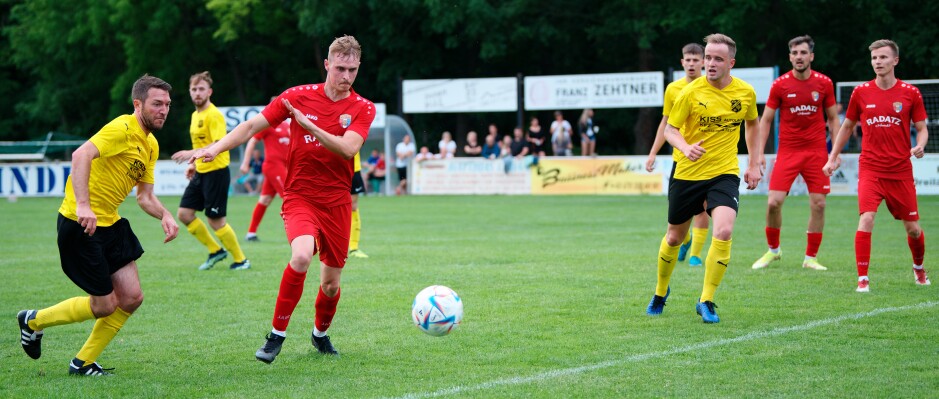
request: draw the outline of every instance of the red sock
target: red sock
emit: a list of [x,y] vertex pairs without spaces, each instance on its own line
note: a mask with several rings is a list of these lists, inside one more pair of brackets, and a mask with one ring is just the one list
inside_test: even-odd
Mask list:
[[908,236],[908,242],[912,255],[914,265],[920,266],[923,265],[925,249],[925,232],[923,231],[918,238],[913,238]]
[[816,257],[819,248],[822,241],[822,232],[815,233],[809,232],[807,234],[807,239],[806,256]]
[[859,277],[865,277],[868,275],[871,247],[871,232],[856,231],[855,248],[857,269]]
[[248,229],[248,233],[256,233],[258,227],[267,210],[268,206],[257,202],[253,212],[251,221]]
[[324,293],[321,286],[316,299],[315,306],[316,311],[315,316],[315,326],[317,330],[324,332],[330,327],[333,318],[336,312],[338,302],[340,298],[341,291],[338,290],[335,296],[331,298]]
[[779,248],[780,244],[780,228],[765,227],[765,231],[769,248],[774,249]]
[[301,273],[297,272],[288,264],[283,274],[275,307],[272,325],[274,329],[281,331],[286,331],[290,318],[302,295],[306,273]]

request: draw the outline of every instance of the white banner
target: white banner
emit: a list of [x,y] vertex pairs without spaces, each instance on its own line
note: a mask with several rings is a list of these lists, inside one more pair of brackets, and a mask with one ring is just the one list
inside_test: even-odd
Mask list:
[[524,77],[525,93],[525,110],[546,110],[603,108],[659,107],[663,105],[664,83],[664,74],[660,72],[628,73],[538,76]]
[[[29,197],[52,196],[63,197],[65,192],[65,185],[71,170],[71,164],[67,162],[54,162],[54,163],[0,164],[0,196],[16,196]],[[158,195],[182,195],[189,181],[185,178],[186,165],[177,165],[174,161],[157,161],[155,172],[155,179],[154,192]]]
[[531,175],[525,161],[508,158],[505,162],[501,159],[489,160],[478,157],[473,158],[455,158],[440,160],[429,160],[420,162],[412,161],[409,167],[409,176],[408,183],[412,194],[531,194]]
[[[250,119],[259,114],[267,105],[259,105],[255,106],[244,106],[222,107],[217,107],[226,119],[226,130],[229,132],[239,124]],[[371,128],[384,128],[386,121],[386,104],[382,103],[374,103],[376,114]]]
[[[731,69],[731,75],[744,81],[753,86],[756,94],[758,104],[765,104],[767,100],[772,84],[776,78],[775,68],[771,67],[763,67],[759,68],[735,68]],[[673,72],[672,81],[680,79],[685,77],[685,71],[681,69]]]
[[513,112],[518,110],[518,80],[514,77],[496,78],[456,79],[412,80],[403,80],[403,113],[444,113],[467,112]]

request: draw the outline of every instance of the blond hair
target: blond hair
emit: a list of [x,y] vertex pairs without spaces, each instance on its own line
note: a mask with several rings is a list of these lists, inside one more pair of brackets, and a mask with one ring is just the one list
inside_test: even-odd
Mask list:
[[342,55],[351,57],[357,60],[361,58],[361,47],[358,41],[353,36],[346,35],[336,38],[329,47],[328,56],[338,55]]
[[899,56],[899,48],[897,44],[893,41],[888,39],[881,39],[876,41],[875,41],[869,46],[869,50],[872,51],[880,48],[887,47],[891,48],[894,56],[897,57]]
[[192,85],[200,81],[205,81],[209,87],[212,87],[213,81],[211,76],[208,71],[204,71],[191,75],[189,79],[189,84]]
[[728,36],[720,33],[716,33],[706,36],[704,39],[705,44],[723,44],[727,45],[729,52],[729,56],[732,60],[735,58],[736,48],[736,44],[734,40]]

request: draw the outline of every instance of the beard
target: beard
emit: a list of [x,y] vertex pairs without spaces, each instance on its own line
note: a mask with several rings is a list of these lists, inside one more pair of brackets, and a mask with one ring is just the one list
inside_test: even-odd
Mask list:
[[155,115],[149,114],[145,112],[141,114],[142,116],[143,127],[146,131],[153,132],[157,131],[161,129],[165,123],[165,119],[157,119]]

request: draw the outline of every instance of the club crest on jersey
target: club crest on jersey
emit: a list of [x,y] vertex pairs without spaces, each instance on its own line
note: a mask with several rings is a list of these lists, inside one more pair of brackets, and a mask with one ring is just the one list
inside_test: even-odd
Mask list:
[[733,112],[738,112],[742,110],[742,105],[740,100],[731,100],[730,104]]
[[351,115],[347,114],[341,114],[339,118],[340,126],[341,124],[342,128],[347,128],[351,125],[351,121],[352,121]]
[[901,102],[894,102],[893,105],[895,112],[900,113],[903,108],[903,106]]
[[820,96],[818,92],[817,91],[813,91],[811,92],[811,96],[813,100],[814,101],[818,101]]
[[201,128],[203,127],[204,121],[205,120],[199,120],[198,123],[198,127]]

